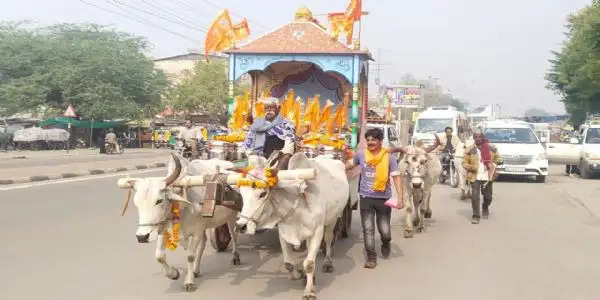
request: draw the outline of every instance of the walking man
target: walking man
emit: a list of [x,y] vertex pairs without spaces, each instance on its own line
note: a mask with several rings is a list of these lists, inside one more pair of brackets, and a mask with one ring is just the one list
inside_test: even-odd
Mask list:
[[[474,145],[465,150],[463,166],[467,172],[467,181],[471,186],[471,198],[473,214],[471,224],[479,224],[481,216],[486,220],[489,215],[489,208],[492,202],[493,188],[493,181],[496,175],[496,166],[502,164],[502,160],[496,148],[488,143],[481,131],[477,130],[473,135]],[[483,205],[480,204],[480,194],[483,194]]]
[[367,149],[362,152],[358,152],[353,159],[347,162],[347,169],[360,165],[361,171],[359,187],[360,203],[360,212],[363,231],[364,243],[367,259],[364,267],[371,269],[375,268],[377,264],[377,254],[375,248],[375,241],[374,236],[376,223],[382,242],[381,251],[384,258],[388,257],[390,253],[391,233],[391,208],[383,204],[392,196],[390,180],[392,181],[398,196],[398,208],[404,208],[404,203],[402,198],[403,192],[403,188],[400,174],[395,157],[386,149],[382,147],[383,133],[381,129],[375,128],[368,130],[365,135],[367,143]]

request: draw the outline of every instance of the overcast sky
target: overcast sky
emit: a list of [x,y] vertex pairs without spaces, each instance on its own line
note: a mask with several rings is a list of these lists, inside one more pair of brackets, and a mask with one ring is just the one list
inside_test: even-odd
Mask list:
[[[412,73],[418,78],[434,77],[454,95],[468,101],[474,106],[491,103],[500,103],[506,113],[519,114],[531,107],[538,107],[554,113],[563,113],[564,109],[557,96],[545,89],[544,75],[549,66],[550,51],[560,49],[564,36],[566,17],[587,5],[591,0],[398,0],[363,0],[363,10],[369,11],[363,22],[362,44],[376,56],[377,63],[383,63],[382,82],[391,82],[399,79],[403,73]],[[295,9],[302,4],[307,5],[315,15],[344,10],[349,0],[91,0],[1,0],[0,20],[30,20],[42,25],[64,22],[90,22],[113,26],[117,29],[146,37],[153,45],[151,56],[158,57],[182,54],[188,50],[202,48],[204,33],[220,7],[229,8],[235,23],[243,16],[248,18],[253,37],[292,20]],[[326,25],[326,16],[319,19]]]

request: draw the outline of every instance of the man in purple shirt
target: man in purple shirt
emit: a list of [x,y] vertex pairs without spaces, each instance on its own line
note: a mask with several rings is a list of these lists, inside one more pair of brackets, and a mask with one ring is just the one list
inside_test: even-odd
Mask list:
[[[401,177],[395,157],[389,154],[387,149],[382,148],[383,132],[379,128],[368,129],[365,135],[367,143],[366,151],[358,152],[351,161],[347,161],[347,167],[350,168],[360,164],[361,170],[359,188],[361,221],[363,229],[364,243],[367,256],[367,260],[365,264],[365,268],[375,268],[377,264],[377,254],[375,248],[375,240],[374,238],[375,218],[382,243],[381,251],[384,258],[388,257],[390,253],[391,231],[390,233],[391,208],[383,204],[392,196],[391,188],[392,182],[399,198],[399,208],[402,208],[404,204],[402,198],[403,193]],[[377,166],[371,165],[367,157],[371,157],[384,154],[385,161],[381,161],[378,163],[387,163],[387,182],[383,190],[379,190],[375,188]]]

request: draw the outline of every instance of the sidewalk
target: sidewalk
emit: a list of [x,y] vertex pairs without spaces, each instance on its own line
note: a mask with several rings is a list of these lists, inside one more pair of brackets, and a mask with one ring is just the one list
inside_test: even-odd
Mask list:
[[126,149],[125,153],[109,155],[105,154],[99,154],[98,149],[81,149],[66,151],[62,150],[52,151],[18,151],[0,152],[0,184],[9,184],[58,179],[118,172],[143,169],[165,167],[169,157],[169,151],[164,149],[133,149]]

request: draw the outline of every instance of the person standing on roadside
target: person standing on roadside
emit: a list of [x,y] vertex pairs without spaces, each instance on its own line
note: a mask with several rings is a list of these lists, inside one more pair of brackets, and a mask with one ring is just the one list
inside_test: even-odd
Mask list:
[[360,212],[363,231],[364,243],[367,258],[364,267],[371,269],[375,268],[377,264],[377,254],[375,248],[375,222],[382,242],[381,251],[384,258],[389,257],[391,240],[391,208],[384,204],[392,195],[391,188],[392,182],[399,198],[397,208],[400,209],[404,207],[403,196],[403,188],[400,174],[395,157],[386,149],[382,147],[383,133],[381,129],[374,128],[368,130],[365,135],[367,144],[366,150],[356,153],[353,159],[349,160],[346,164],[347,169],[359,165],[361,169],[359,188],[360,202]]
[[[492,202],[493,190],[493,181],[496,175],[496,166],[502,164],[502,160],[495,146],[489,144],[482,131],[478,130],[473,133],[474,145],[465,150],[463,166],[467,172],[467,181],[471,186],[471,199],[473,212],[471,224],[479,224],[481,216],[486,220],[489,215],[489,208]],[[480,194],[483,194],[483,205],[480,204]]]

